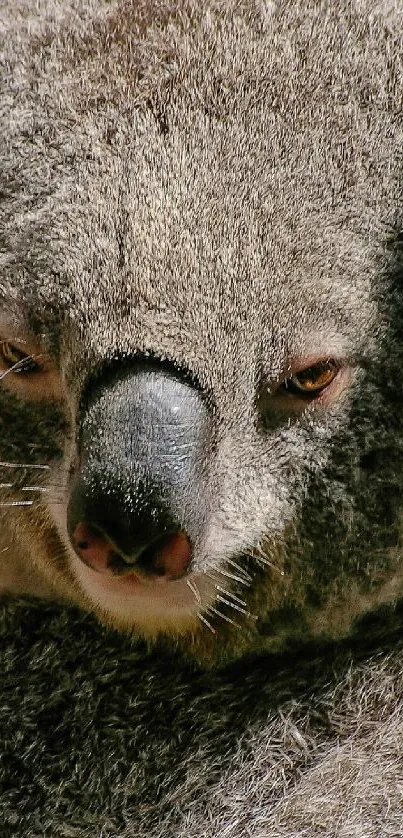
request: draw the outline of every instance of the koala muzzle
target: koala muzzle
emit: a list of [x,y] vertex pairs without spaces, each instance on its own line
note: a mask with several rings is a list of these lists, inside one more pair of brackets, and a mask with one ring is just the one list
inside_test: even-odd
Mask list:
[[82,411],[80,424],[79,455],[80,466],[73,480],[67,512],[68,531],[73,548],[81,560],[98,572],[119,575],[126,573],[149,578],[178,579],[191,569],[195,544],[200,540],[206,513],[206,482],[211,432],[211,412],[201,391],[177,374],[156,365],[139,364],[110,373],[86,394],[87,407]]

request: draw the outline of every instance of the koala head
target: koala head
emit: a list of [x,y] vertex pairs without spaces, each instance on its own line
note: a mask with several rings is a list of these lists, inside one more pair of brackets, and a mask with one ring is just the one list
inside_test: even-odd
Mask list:
[[10,32],[5,48],[7,121],[2,166],[4,209],[0,296],[0,431],[2,544],[6,557],[12,543],[47,580],[55,594],[96,612],[101,619],[144,636],[169,635],[188,644],[278,649],[310,637],[346,634],[359,614],[401,595],[402,357],[399,283],[402,276],[401,165],[403,96],[398,82],[402,43],[398,8],[324,1],[310,4],[234,2],[72,2],[17,3],[10,1]]

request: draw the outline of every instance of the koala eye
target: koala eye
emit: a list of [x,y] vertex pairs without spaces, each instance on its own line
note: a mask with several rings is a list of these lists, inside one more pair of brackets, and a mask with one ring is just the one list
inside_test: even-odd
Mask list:
[[0,356],[9,371],[15,373],[32,373],[40,370],[40,366],[34,359],[32,355],[24,353],[22,350],[10,342],[4,340],[0,342]]
[[314,397],[329,387],[336,377],[341,367],[340,363],[332,359],[326,359],[302,369],[294,373],[283,381],[279,389],[281,392],[306,397]]

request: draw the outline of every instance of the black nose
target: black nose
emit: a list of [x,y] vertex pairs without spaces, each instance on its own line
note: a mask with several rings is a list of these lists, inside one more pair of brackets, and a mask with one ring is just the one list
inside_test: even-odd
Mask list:
[[210,444],[211,415],[205,399],[200,391],[178,375],[159,367],[142,364],[115,373],[89,393],[88,406],[82,415],[80,441],[80,469],[73,482],[68,509],[68,530],[73,547],[82,560],[99,572],[110,573],[138,572],[169,579],[181,577],[191,568],[194,548],[200,539],[206,512],[206,466]]

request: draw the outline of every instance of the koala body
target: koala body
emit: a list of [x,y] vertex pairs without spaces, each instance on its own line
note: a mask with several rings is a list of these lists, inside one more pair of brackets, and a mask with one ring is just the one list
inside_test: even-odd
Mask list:
[[[297,657],[268,655],[242,659],[242,663],[208,671],[186,665],[175,652],[156,650],[149,653],[122,635],[100,627],[89,616],[44,604],[9,602],[2,605],[0,629],[1,680],[0,729],[2,742],[0,812],[3,838],[201,838],[323,838],[389,838],[403,835],[402,794],[402,738],[403,734],[401,608],[365,625],[352,648],[311,648]],[[373,639],[382,626],[387,635]]]
[[[402,17],[399,3],[334,3],[180,2],[10,2],[4,6],[2,161],[3,206],[0,293],[0,564],[3,591],[45,596],[92,611],[104,623],[154,642],[164,655],[167,644],[201,664],[221,665],[258,655],[304,653],[305,644],[331,642],[351,635],[360,616],[401,598],[402,369]],[[257,760],[270,745],[271,733],[264,726]],[[220,704],[221,686],[202,688]],[[264,699],[256,718],[264,719],[267,708]]]

